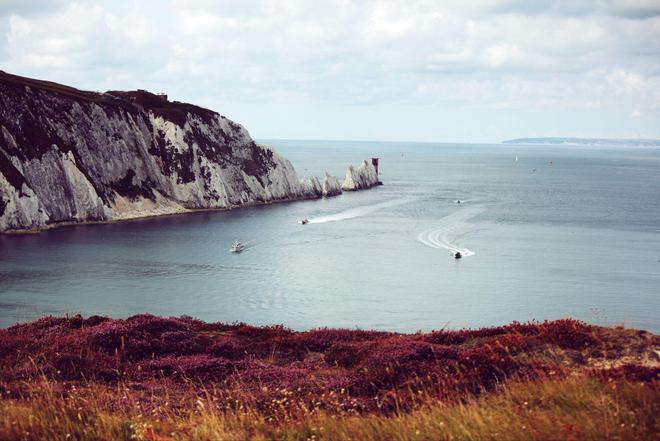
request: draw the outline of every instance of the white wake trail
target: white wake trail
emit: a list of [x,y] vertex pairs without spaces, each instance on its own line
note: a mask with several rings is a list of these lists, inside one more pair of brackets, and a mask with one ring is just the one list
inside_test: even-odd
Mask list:
[[408,198],[402,198],[384,202],[358,207],[332,214],[309,219],[309,224],[317,224],[345,220],[364,216],[379,210],[408,203],[412,200]]
[[439,222],[439,226],[425,230],[418,235],[417,240],[423,244],[433,248],[447,250],[454,254],[459,251],[463,257],[473,256],[475,253],[467,248],[463,248],[453,243],[450,239],[451,236],[460,235],[470,230],[470,226],[467,221],[484,211],[484,207],[475,206],[459,210],[443,218]]

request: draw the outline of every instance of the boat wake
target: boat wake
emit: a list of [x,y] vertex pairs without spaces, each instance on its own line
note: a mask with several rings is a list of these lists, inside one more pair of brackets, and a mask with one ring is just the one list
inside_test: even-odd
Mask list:
[[365,216],[382,209],[392,207],[408,203],[413,199],[407,198],[394,199],[395,200],[378,203],[370,205],[357,207],[329,215],[321,216],[309,219],[309,224],[317,224],[345,220]]
[[435,228],[425,230],[418,235],[417,240],[427,246],[438,249],[444,249],[448,251],[453,255],[458,252],[464,257],[472,256],[476,253],[466,248],[462,248],[451,241],[450,237],[454,237],[465,234],[469,229],[469,225],[467,221],[484,211],[484,207],[471,207],[459,210],[443,218],[439,221],[439,225]]

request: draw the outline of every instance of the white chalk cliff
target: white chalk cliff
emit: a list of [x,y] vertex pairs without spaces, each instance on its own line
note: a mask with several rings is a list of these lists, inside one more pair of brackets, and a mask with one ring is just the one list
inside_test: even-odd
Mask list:
[[370,188],[379,184],[378,174],[374,166],[365,160],[356,170],[351,164],[346,173],[345,179],[341,190],[348,191],[353,191]]
[[[335,195],[341,193],[337,178],[326,175],[322,185],[315,176],[300,181],[292,164],[269,147],[255,143],[245,128],[215,112],[189,104],[169,101],[164,97],[144,91],[95,93],[82,91],[58,84],[11,75],[0,71],[0,232],[43,229],[60,224],[96,221],[101,222],[183,212],[196,209],[225,209],[248,205]],[[364,184],[373,180],[372,172],[361,168],[351,173],[357,188],[367,188]]]
[[336,176],[331,176],[326,171],[324,178],[322,189],[322,196],[327,197],[338,195],[342,193],[342,189],[338,179]]

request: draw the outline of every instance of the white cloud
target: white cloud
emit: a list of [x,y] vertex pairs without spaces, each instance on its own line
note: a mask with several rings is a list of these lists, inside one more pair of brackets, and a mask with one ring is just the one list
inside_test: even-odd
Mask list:
[[[582,109],[586,115],[595,110],[619,114],[623,108],[638,110],[642,120],[660,109],[660,10],[657,0],[599,0],[594,2],[503,0],[448,1],[431,0],[309,1],[301,0],[187,0],[126,2],[80,0],[72,3],[0,0],[0,64],[4,70],[94,89],[146,87],[166,91],[177,99],[192,101],[231,113],[231,109],[255,106],[310,109],[327,107],[363,109],[365,122],[369,122],[368,106],[419,108],[485,110],[510,109],[525,117],[533,110],[562,112],[568,109]],[[249,126],[270,127],[267,121],[243,121]]]

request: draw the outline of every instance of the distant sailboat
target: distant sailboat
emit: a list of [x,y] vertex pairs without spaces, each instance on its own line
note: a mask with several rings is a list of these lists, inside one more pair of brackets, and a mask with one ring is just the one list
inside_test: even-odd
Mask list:
[[514,163],[518,163],[518,155],[516,155],[515,158]]

